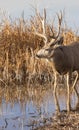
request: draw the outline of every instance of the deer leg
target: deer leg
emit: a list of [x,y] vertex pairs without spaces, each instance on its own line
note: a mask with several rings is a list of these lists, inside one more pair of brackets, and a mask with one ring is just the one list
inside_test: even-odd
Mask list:
[[70,112],[70,73],[67,73],[67,111]]
[[57,97],[56,88],[57,90],[57,73],[55,73],[55,77],[54,86],[54,98],[56,109],[57,112],[60,112],[60,109]]
[[74,89],[78,98],[79,101],[79,92],[78,94],[77,90],[75,86]]
[[77,74],[75,78],[74,82],[72,86],[71,93],[72,93],[74,89],[75,91],[75,92],[77,96],[77,97],[79,101],[79,93],[78,93],[75,85],[76,85],[79,75],[79,72],[77,72]]
[[76,92],[75,84],[76,85],[79,75],[78,71],[77,74],[75,78],[74,82],[72,86],[72,91],[75,89]]

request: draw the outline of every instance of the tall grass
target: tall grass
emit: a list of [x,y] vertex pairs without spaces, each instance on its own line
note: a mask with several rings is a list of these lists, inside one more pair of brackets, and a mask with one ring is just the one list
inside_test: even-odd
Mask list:
[[[41,83],[39,84],[46,83],[47,81],[51,82],[53,81],[52,72],[52,67],[45,61],[36,59],[35,55],[39,48],[40,48],[44,45],[43,40],[43,39],[34,35],[34,27],[36,28],[38,32],[42,33],[42,26],[38,16],[37,11],[35,15],[36,16],[31,17],[30,20],[25,19],[22,17],[19,18],[13,21],[7,18],[6,17],[4,21],[3,18],[0,25],[0,77],[4,82],[9,83],[23,84],[26,83],[30,84],[31,83]],[[64,37],[64,44],[68,44],[76,40],[79,40],[78,37],[75,32],[71,30],[73,29],[66,28],[65,30],[62,26],[62,34]],[[46,22],[46,34],[48,38],[48,40],[51,34],[51,30],[50,28],[54,29],[54,31],[56,31],[54,25],[52,24],[50,26],[50,24]],[[43,17],[39,14],[41,17],[41,18]],[[52,23],[52,21],[50,22]]]

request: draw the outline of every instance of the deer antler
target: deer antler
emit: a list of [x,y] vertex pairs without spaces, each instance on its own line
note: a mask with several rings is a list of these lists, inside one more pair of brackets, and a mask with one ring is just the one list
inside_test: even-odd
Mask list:
[[62,20],[63,16],[61,11],[59,16],[58,12],[57,14],[58,20],[58,32],[56,36],[55,35],[54,31],[52,31],[53,35],[52,37],[51,35],[52,40],[51,38],[50,44],[54,44],[52,43],[57,40],[60,34],[61,24],[62,24]]
[[61,26],[62,22],[62,18],[63,18],[62,12],[60,12],[60,17],[58,13],[57,13],[59,25],[58,23],[58,33],[56,37],[56,39],[59,37],[60,33]]
[[46,10],[44,8],[43,17],[39,16],[41,15],[37,13],[37,17],[38,16],[42,26],[42,29],[43,33],[42,34],[38,32],[37,31],[35,28],[36,27],[33,27],[35,32],[35,36],[36,35],[43,38],[44,40],[45,45],[46,44],[48,40],[47,41],[46,32]]
[[[46,10],[44,9],[43,13],[43,17],[41,17],[41,16],[37,11],[36,13],[37,17],[41,23],[42,27],[42,33],[38,32],[36,28],[34,27],[36,26],[33,26],[34,32],[34,34],[42,38],[43,38],[45,45],[49,42],[48,41],[46,34]],[[52,38],[50,42],[49,43],[50,45],[58,43],[53,41],[57,41],[60,34],[61,24],[62,24],[62,20],[63,16],[62,18],[62,12],[60,12],[60,16],[57,12],[58,22],[58,31],[57,35],[55,34],[54,29],[53,27],[53,29],[50,27],[51,30],[53,35],[49,37]],[[39,26],[39,25],[38,24],[38,26]]]

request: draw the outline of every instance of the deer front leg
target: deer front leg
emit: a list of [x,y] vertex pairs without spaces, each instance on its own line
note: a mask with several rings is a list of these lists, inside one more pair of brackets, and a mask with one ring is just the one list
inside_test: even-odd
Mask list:
[[54,73],[55,78],[54,85],[54,98],[56,109],[56,110],[59,114],[60,110],[59,103],[58,102],[56,88],[57,90],[57,73]]
[[78,71],[77,73],[76,71],[76,76],[74,82],[72,86],[72,91],[71,92],[75,89],[77,95],[77,92],[75,86],[77,82],[79,75]]
[[71,76],[69,72],[67,74],[67,111],[70,112],[70,76]]
[[73,84],[71,89],[71,93],[72,93],[74,89],[77,96],[77,97],[79,101],[79,93],[77,92],[76,85],[79,75],[79,72],[77,70],[76,72],[76,76]]

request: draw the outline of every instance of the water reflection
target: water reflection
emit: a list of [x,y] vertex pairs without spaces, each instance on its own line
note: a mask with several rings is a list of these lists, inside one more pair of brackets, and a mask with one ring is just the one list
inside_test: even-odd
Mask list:
[[[48,87],[47,84],[44,88],[44,86],[29,86],[31,87],[23,86],[10,86],[5,88],[1,87],[0,88],[0,130],[4,129],[9,130],[27,130],[25,129],[29,130],[44,124],[45,121],[46,123],[46,119],[50,122],[49,120],[51,116],[55,113],[55,109],[53,93],[53,86],[49,85]],[[60,89],[58,92],[58,97],[61,109],[62,110],[66,109],[66,97],[67,99],[66,93],[66,89]],[[77,104],[77,100],[75,94],[73,93],[72,101],[72,105],[73,107]]]

